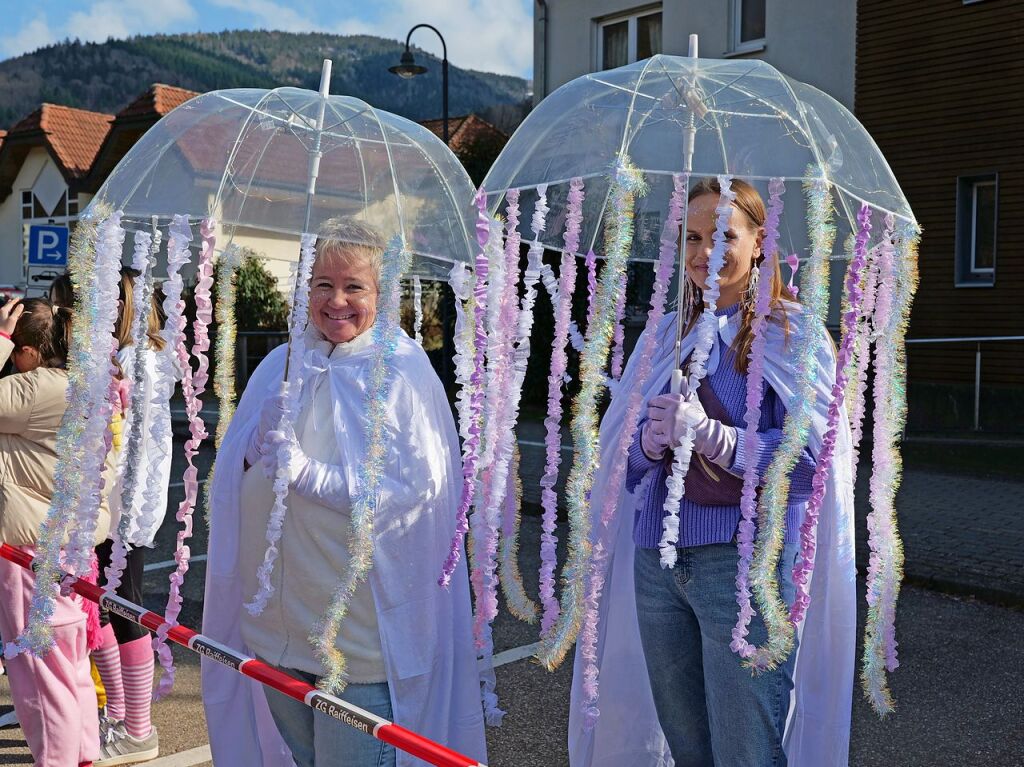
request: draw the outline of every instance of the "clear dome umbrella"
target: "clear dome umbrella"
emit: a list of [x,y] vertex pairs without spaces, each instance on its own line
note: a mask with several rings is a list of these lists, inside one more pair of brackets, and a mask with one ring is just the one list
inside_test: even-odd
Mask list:
[[[214,388],[219,398],[218,438],[233,414],[234,330],[232,276],[243,248],[268,260],[283,286],[292,286],[288,360],[282,390],[288,402],[280,428],[291,437],[305,367],[304,338],[315,237],[323,222],[338,218],[363,226],[342,228],[356,245],[363,238],[385,243],[377,318],[372,331],[379,342],[374,381],[387,385],[393,351],[389,333],[397,332],[401,278],[450,279],[462,285],[477,253],[475,191],[468,175],[450,149],[425,127],[351,97],[329,95],[330,62],[325,60],[320,92],[292,88],[223,90],[203,94],[178,107],[145,133],[116,167],[83,213],[70,255],[77,313],[69,358],[71,406],[57,438],[61,452],[50,531],[41,548],[48,569],[57,572],[63,535],[72,530],[69,561],[77,572],[87,568],[98,517],[105,425],[110,422],[115,381],[110,356],[118,304],[118,269],[126,259],[143,274],[135,281],[133,337],[139,349],[146,343],[146,312],[159,268],[166,267],[164,339],[172,354],[162,355],[153,400],[171,398],[179,375],[192,437],[186,444],[185,500],[177,513],[181,527],[166,617],[173,624],[179,611],[198,483],[192,459],[205,435],[200,398],[206,385],[215,259],[224,257],[217,275],[217,343]],[[276,555],[288,481],[275,482],[276,499],[260,583],[267,583]],[[146,435],[127,436],[126,487],[146,487],[148,467],[132,463],[132,440]],[[186,347],[183,287],[193,269],[196,315]],[[377,493],[371,482],[361,489],[369,520]],[[117,545],[110,582],[117,584],[125,547]],[[30,646],[42,647],[50,641],[43,627],[25,639]],[[47,600],[41,596],[34,626],[45,627]],[[139,514],[165,514],[148,496]],[[170,671],[170,651],[161,645],[161,660]],[[289,471],[284,457],[277,466],[279,479]],[[361,580],[366,571],[354,569],[344,576]],[[160,690],[165,692],[174,675],[166,674]],[[380,425],[374,410],[367,421]],[[127,414],[128,431],[136,416]]]
[[[558,622],[543,628],[539,657],[548,667],[559,664],[583,625],[586,657],[593,659],[595,608],[603,579],[603,565],[595,551],[609,551],[607,498],[590,495],[598,453],[597,412],[613,334],[618,344],[627,261],[644,261],[680,267],[687,189],[700,178],[717,177],[727,188],[732,178],[750,182],[778,215],[766,257],[800,265],[800,297],[813,321],[840,325],[851,363],[838,373],[863,417],[864,382],[872,343],[878,344],[890,386],[875,403],[886,432],[874,436],[890,450],[898,440],[903,416],[903,335],[916,280],[917,221],[885,158],[866,130],[847,109],[822,91],[789,78],[762,60],[700,60],[693,35],[690,57],[658,55],[631,65],[578,77],[546,97],[520,125],[482,183],[490,212],[544,210],[547,226],[540,228],[525,214],[508,235],[563,253],[563,262],[586,256],[591,278],[591,322],[581,354],[580,391],[573,405],[574,463],[566,487],[571,530],[561,606],[551,600],[552,573],[541,571],[542,596]],[[892,609],[898,588],[899,554],[893,526],[881,526],[877,545],[895,553],[887,562],[885,608],[872,611],[872,703],[884,711],[892,704],[878,670],[884,643],[887,666],[893,666]],[[550,427],[547,478],[558,476],[557,433]],[[549,393],[549,423],[556,424],[560,415],[559,390],[553,383]],[[874,521],[892,516],[891,496],[875,504]],[[665,308],[664,289],[656,312],[653,298],[647,328],[651,331]],[[690,452],[676,450],[678,477],[685,476]],[[667,527],[662,563],[667,566],[675,545]],[[677,324],[675,379],[679,380],[681,322]],[[605,262],[599,285],[592,266],[594,254]],[[542,561],[554,559],[552,538],[542,546]],[[808,372],[799,374],[805,395],[815,386]],[[689,382],[693,393],[704,373],[699,363]],[[772,636],[792,635],[780,618]],[[654,278],[654,285],[672,280],[670,269]],[[849,260],[854,272],[829,268]],[[877,294],[885,316],[870,307]],[[555,338],[555,352],[567,342],[564,334]],[[625,421],[621,430],[629,436],[636,424]],[[544,509],[553,525],[554,503]],[[829,292],[844,299],[829,306]],[[586,705],[597,699],[594,683]],[[716,237],[725,233],[721,215]],[[591,662],[586,678],[597,678]],[[673,487],[682,493],[682,478]]]
[[298,252],[287,244],[306,232],[315,233],[322,222],[333,217],[351,218],[375,228],[387,242],[397,235],[414,258],[414,271],[425,276],[446,277],[453,263],[473,263],[473,185],[459,161],[437,137],[421,125],[348,96],[326,95],[329,68],[325,74],[324,93],[294,88],[221,90],[203,94],[180,106],[151,128],[121,161],[90,203],[92,209],[120,210],[125,228],[149,228],[155,216],[161,226],[180,213],[196,221],[211,217],[219,223],[218,249],[233,241],[266,253],[270,258],[294,259]]

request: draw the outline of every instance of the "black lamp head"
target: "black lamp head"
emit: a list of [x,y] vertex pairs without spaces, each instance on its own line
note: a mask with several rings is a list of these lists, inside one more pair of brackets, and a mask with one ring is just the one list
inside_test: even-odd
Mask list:
[[389,71],[405,79],[409,79],[418,75],[425,74],[428,70],[426,67],[416,64],[413,55],[407,46],[400,59],[400,64],[389,68]]

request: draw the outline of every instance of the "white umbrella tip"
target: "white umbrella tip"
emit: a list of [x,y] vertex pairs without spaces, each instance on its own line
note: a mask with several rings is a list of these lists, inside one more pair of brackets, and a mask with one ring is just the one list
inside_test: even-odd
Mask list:
[[325,97],[329,95],[332,66],[332,59],[324,59],[322,69],[322,73],[320,87],[319,91],[321,96]]
[[698,34],[689,34],[689,41],[688,56],[691,58],[698,58]]

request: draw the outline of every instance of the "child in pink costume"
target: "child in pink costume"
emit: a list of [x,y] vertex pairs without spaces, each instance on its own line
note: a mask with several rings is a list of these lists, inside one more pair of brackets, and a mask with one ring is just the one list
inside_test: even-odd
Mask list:
[[[32,553],[51,501],[56,460],[56,433],[66,406],[67,375],[65,368],[72,311],[55,307],[42,298],[23,301],[11,301],[0,308],[0,365],[12,358],[17,373],[0,380],[0,540]],[[85,616],[78,597],[57,596],[53,618],[55,646],[43,656],[7,653],[6,663],[16,712],[37,767],[77,767],[90,764],[99,755],[97,704],[88,661]],[[0,633],[9,644],[26,628],[35,578],[32,572],[5,560],[0,560]],[[99,510],[98,536],[103,536],[109,524],[109,512],[104,502]],[[112,477],[112,463],[107,459],[108,483]]]

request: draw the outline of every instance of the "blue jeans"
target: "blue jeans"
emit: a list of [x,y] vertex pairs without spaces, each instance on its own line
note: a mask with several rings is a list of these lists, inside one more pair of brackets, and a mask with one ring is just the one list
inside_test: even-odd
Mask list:
[[[281,735],[291,751],[296,767],[396,767],[396,753],[394,747],[364,733],[271,688],[266,688],[266,697],[271,713]],[[346,701],[390,721],[393,717],[388,683],[382,682],[374,684],[348,684],[341,697]],[[312,685],[316,685],[317,677],[313,674],[293,669],[282,668],[281,670]]]
[[[636,549],[634,567],[636,604],[640,634],[658,718],[677,767],[783,767],[787,764],[782,741],[792,687],[795,652],[776,670],[753,676],[729,648],[737,616],[735,581],[738,557],[736,543],[681,548],[675,569],[661,569],[658,549]],[[792,568],[799,546],[795,543],[784,546],[778,570],[781,595],[788,605],[793,599]],[[766,640],[766,630],[759,613],[751,620],[747,640],[758,645]]]

